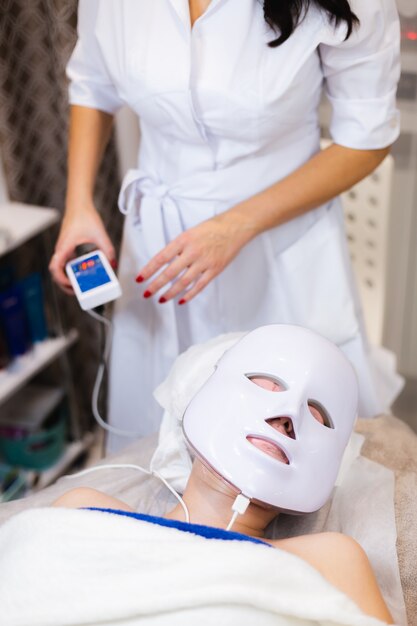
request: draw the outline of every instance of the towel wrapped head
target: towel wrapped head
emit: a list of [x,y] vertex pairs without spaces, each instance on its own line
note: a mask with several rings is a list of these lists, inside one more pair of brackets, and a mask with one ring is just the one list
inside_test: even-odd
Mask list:
[[158,448],[152,464],[179,488],[178,479],[188,473],[191,465],[181,432],[181,419],[187,440],[199,457],[246,496],[284,510],[298,513],[311,512],[321,507],[330,495],[356,417],[357,397],[357,382],[352,366],[336,346],[316,333],[301,327],[277,324],[259,328],[245,335],[224,336],[205,345],[193,348],[179,358],[165,383],[154,394],[166,410]]

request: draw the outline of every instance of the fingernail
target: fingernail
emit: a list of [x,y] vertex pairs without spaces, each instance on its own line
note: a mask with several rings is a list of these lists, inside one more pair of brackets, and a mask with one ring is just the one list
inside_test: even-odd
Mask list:
[[117,261],[116,259],[112,259],[110,262],[110,264],[113,269],[117,269],[118,265]]
[[148,290],[147,290],[143,293],[143,297],[146,298],[148,298],[152,296],[152,293]]
[[137,283],[141,283],[145,280],[144,279],[142,275],[138,275],[135,280],[136,280]]
[[178,304],[181,305],[185,304],[186,302],[186,300],[184,299],[180,299],[182,300],[179,300]]
[[166,298],[162,296],[163,297],[160,297],[158,302],[162,304],[166,302],[167,301]]

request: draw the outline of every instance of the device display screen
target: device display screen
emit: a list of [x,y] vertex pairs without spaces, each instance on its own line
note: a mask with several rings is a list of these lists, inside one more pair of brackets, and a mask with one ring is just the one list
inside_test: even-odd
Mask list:
[[96,254],[86,258],[79,262],[71,264],[71,266],[80,289],[83,293],[107,283],[112,282],[99,256]]

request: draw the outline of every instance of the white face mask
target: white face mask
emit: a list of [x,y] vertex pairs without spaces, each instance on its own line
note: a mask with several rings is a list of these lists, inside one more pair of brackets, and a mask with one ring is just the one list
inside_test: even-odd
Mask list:
[[319,335],[302,327],[283,325],[272,325],[259,328],[249,333],[223,355],[214,373],[192,400],[184,413],[183,430],[187,441],[199,457],[247,497],[292,513],[307,513],[319,509],[330,496],[356,417],[358,394],[356,375],[351,365],[339,348]]

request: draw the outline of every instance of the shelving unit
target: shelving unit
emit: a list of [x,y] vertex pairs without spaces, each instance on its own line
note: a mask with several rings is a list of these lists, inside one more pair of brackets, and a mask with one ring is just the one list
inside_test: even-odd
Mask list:
[[[76,406],[74,399],[74,391],[67,351],[78,340],[78,333],[74,328],[64,333],[56,299],[53,295],[51,303],[56,323],[57,335],[35,344],[26,354],[12,360],[5,370],[0,372],[0,406],[10,399],[39,373],[52,363],[59,360],[63,371],[63,385],[69,402],[71,430],[74,441],[68,443],[62,457],[48,470],[27,472],[28,483],[32,491],[40,489],[50,484],[69,469],[74,462],[92,445],[93,437],[90,432],[81,437]],[[59,212],[55,209],[4,201],[0,206],[0,257],[12,252],[36,236],[45,237],[44,242],[46,252],[45,259],[48,255],[48,243],[45,236],[49,228],[59,221]]]
[[48,339],[35,345],[28,353],[14,360],[4,372],[0,372],[0,404],[8,399],[15,393],[35,375],[43,369],[74,344],[78,337],[77,331],[73,329],[65,336]]
[[59,221],[59,213],[56,209],[39,207],[35,206],[12,202],[8,202],[0,205],[0,257],[17,248],[30,239],[41,233]]
[[94,434],[88,431],[80,440],[69,443],[62,457],[51,467],[39,473],[31,472],[28,476],[28,482],[30,487],[29,491],[26,495],[34,493],[54,483],[60,476],[64,475],[67,471],[84,452],[89,449],[94,442]]

